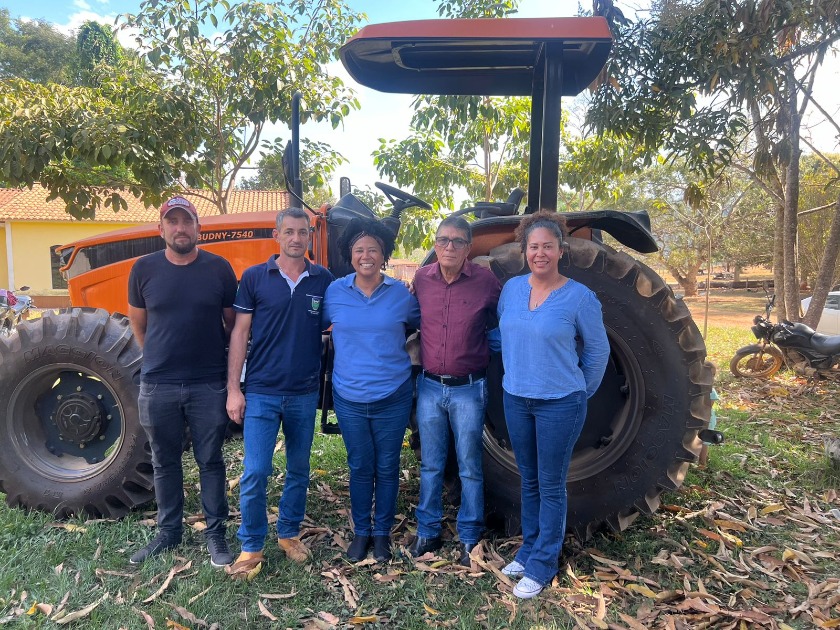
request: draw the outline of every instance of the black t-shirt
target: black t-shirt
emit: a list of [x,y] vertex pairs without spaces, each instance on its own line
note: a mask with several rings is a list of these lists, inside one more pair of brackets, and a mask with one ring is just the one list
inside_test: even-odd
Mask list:
[[132,268],[129,279],[129,305],[147,311],[147,325],[141,374],[144,381],[151,383],[205,383],[224,379],[226,374],[225,337],[221,309],[232,307],[237,289],[236,277],[230,265],[224,258],[200,249],[196,260],[187,265],[176,265],[168,261],[162,251],[139,258]]

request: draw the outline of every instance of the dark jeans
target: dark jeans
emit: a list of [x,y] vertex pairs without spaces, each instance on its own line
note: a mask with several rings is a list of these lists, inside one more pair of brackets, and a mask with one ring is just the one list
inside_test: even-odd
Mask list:
[[[395,392],[382,400],[366,403],[348,401],[333,391],[334,408],[346,447],[350,477],[351,511],[355,535],[389,536],[394,521],[399,484],[399,467],[401,450],[409,418],[413,397],[413,378],[408,378]],[[375,498],[375,513],[371,527],[371,516]]]
[[185,427],[189,425],[194,455],[200,474],[201,500],[206,522],[205,536],[224,532],[228,512],[226,475],[222,449],[228,418],[225,407],[227,396],[225,379],[210,383],[164,384],[141,383],[139,402],[140,421],[149,439],[152,453],[155,491],[158,510],[158,525],[160,530],[179,540],[182,535],[184,488],[182,461]]
[[586,417],[587,401],[585,392],[579,391],[559,399],[537,399],[520,397],[504,392],[504,410],[511,442],[521,477],[521,521],[523,542],[515,560],[525,567],[525,576],[543,585],[548,584],[557,572],[559,559],[565,534],[567,506],[566,478],[574,446],[580,434]]

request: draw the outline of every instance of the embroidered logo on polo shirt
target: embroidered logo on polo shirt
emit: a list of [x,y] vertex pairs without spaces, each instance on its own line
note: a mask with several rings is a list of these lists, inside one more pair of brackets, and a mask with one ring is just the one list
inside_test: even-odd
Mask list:
[[313,295],[307,294],[307,297],[310,298],[309,312],[313,314],[319,313],[322,303],[323,296]]

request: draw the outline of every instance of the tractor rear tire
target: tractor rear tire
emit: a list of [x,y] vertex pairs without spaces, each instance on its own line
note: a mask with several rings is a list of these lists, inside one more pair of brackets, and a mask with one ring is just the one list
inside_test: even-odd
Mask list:
[[133,335],[127,317],[92,308],[75,308],[53,312],[45,311],[43,317],[22,322],[9,337],[0,338],[0,486],[8,504],[51,512],[59,518],[77,514],[113,518],[123,517],[131,508],[153,499],[153,473],[147,436],[140,424],[137,404],[142,352]]
[[[560,262],[561,273],[591,288],[599,298],[611,346],[611,356],[603,382],[589,402],[587,420],[573,453],[567,484],[568,496],[567,529],[583,541],[604,525],[616,532],[626,529],[641,513],[650,514],[659,507],[661,492],[679,488],[690,463],[696,461],[702,446],[698,431],[708,426],[711,408],[710,399],[714,369],[706,360],[705,344],[686,306],[675,298],[669,287],[653,270],[627,255],[602,244],[570,237],[569,249]],[[488,375],[489,398],[484,439],[485,488],[487,523],[512,535],[518,532],[520,523],[520,479],[509,442],[502,404],[502,357],[493,355]],[[490,251],[491,265],[502,281],[528,271],[516,242]]]

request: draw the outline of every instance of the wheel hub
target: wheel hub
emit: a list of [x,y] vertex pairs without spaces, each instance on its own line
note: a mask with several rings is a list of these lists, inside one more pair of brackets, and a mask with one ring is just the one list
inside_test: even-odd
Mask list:
[[77,444],[81,447],[97,438],[102,432],[104,412],[97,398],[90,394],[83,392],[78,392],[63,397],[55,411],[54,420],[62,440]]

